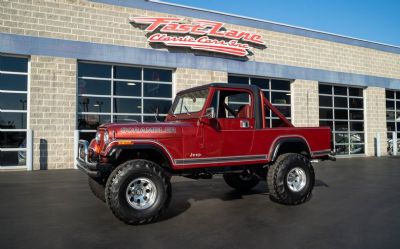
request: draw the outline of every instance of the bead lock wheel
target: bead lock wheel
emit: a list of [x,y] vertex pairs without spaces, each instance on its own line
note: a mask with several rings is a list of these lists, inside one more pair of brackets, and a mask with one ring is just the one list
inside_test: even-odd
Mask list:
[[147,178],[136,178],[128,184],[126,191],[126,199],[129,205],[135,209],[141,210],[146,209],[150,207],[155,203],[157,195],[157,189],[153,181]]
[[304,170],[298,167],[294,167],[296,168],[292,168],[288,173],[286,178],[286,182],[289,189],[294,192],[298,192],[302,190],[305,186],[307,182],[307,179],[306,174]]

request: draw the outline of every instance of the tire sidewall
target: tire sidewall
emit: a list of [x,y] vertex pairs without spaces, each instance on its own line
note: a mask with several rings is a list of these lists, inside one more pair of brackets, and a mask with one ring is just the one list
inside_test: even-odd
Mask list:
[[[280,179],[284,186],[285,191],[289,198],[294,202],[300,200],[306,196],[312,191],[314,184],[314,179],[315,177],[311,168],[312,167],[308,159],[301,155],[297,155],[296,157],[290,157],[286,160],[282,161],[282,166],[280,174]],[[294,168],[301,168],[305,172],[306,178],[306,184],[301,191],[295,192],[290,189],[287,183],[287,178],[289,171]]]
[[[110,195],[117,195],[117,198],[111,198],[109,205],[117,206],[118,215],[126,221],[138,221],[157,215],[165,206],[169,202],[170,190],[169,183],[166,185],[162,177],[157,174],[148,167],[137,167],[133,161],[119,172],[118,172],[110,184]],[[126,191],[129,184],[135,179],[140,178],[140,177],[147,178],[153,182],[157,190],[156,199],[152,206],[142,210],[136,209],[129,204],[126,198]],[[145,162],[145,164],[152,164],[151,162]],[[158,166],[153,164],[153,168]]]

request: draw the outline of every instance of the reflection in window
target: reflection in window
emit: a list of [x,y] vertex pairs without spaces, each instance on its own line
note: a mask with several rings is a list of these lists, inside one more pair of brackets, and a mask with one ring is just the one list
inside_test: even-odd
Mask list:
[[363,89],[359,88],[342,86],[334,86],[327,84],[319,84],[319,114],[320,126],[328,126],[332,129],[333,135],[333,145],[338,155],[360,154],[364,154],[364,126],[363,93]]
[[27,99],[28,59],[24,58],[7,56],[0,55],[0,124],[0,168],[14,166],[26,166],[26,142],[27,114],[28,104]]
[[397,146],[397,151],[400,152],[400,135],[399,137],[400,131],[400,91],[388,90],[386,90],[386,109],[387,127],[388,147],[387,149],[389,153],[392,153],[393,149],[393,132],[398,135],[397,136],[398,143]]
[[78,128],[82,130],[81,134],[95,131],[99,125],[111,122],[130,122],[155,121],[155,113],[158,112],[161,118],[165,117],[171,105],[172,99],[172,70],[151,68],[147,68],[128,66],[99,64],[80,62],[78,65]]

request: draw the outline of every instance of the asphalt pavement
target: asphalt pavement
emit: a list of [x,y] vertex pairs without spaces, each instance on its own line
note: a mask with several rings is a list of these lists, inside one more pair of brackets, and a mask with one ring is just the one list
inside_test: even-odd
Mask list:
[[54,249],[75,248],[103,248],[107,249],[128,248],[175,248],[292,248],[322,249],[327,248],[400,248],[400,158],[387,157],[378,159],[374,158],[342,159],[335,162],[326,162],[314,164],[317,179],[312,199],[307,203],[296,206],[285,206],[270,201],[266,184],[261,182],[255,190],[247,194],[240,194],[229,188],[219,176],[211,180],[191,180],[179,177],[173,177],[173,198],[169,209],[164,219],[156,223],[139,226],[126,225],[115,218],[105,204],[94,197],[88,188],[86,176],[77,170],[57,170],[26,172],[0,172],[0,248],[50,248]]

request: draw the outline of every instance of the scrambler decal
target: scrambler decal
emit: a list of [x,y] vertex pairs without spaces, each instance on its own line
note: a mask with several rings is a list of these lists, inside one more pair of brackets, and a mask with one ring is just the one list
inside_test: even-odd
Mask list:
[[176,133],[176,128],[174,127],[135,127],[133,128],[125,127],[120,129],[120,133],[126,134],[143,133]]

